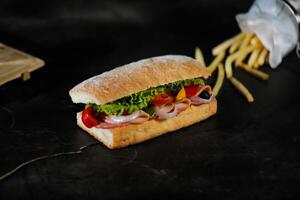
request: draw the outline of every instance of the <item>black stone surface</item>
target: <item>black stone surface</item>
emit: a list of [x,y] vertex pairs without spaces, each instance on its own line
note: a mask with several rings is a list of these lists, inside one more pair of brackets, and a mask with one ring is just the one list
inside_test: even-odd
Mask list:
[[[300,177],[300,63],[293,51],[276,70],[264,69],[271,74],[270,80],[266,82],[258,80],[240,70],[235,71],[235,76],[244,82],[254,94],[255,100],[254,104],[248,104],[234,89],[229,83],[225,82],[218,98],[219,109],[217,115],[203,122],[137,145],[123,149],[111,151],[99,144],[86,149],[82,154],[63,156],[39,161],[23,168],[0,183],[0,199],[201,199],[299,199]],[[208,63],[212,58],[210,52],[212,47],[227,38],[239,32],[234,16],[238,13],[247,11],[252,2],[235,0],[221,1],[145,1],[78,1],[16,1],[1,0],[0,5],[0,41],[42,58],[46,61],[46,66],[32,74],[32,78],[26,82],[16,80],[0,87],[0,176],[23,162],[39,156],[60,152],[77,150],[82,146],[95,142],[95,140],[78,128],[75,121],[75,114],[83,106],[72,104],[68,94],[69,89],[82,80],[120,65],[148,57],[166,54],[183,54],[192,56],[195,46],[201,46]]]

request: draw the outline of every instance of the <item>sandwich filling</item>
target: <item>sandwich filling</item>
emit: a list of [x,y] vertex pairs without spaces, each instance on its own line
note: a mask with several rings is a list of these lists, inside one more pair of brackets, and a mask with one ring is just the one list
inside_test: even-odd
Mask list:
[[138,124],[150,120],[163,120],[175,117],[190,106],[198,106],[202,104],[209,103],[214,99],[212,92],[211,87],[205,84],[204,80],[200,78],[196,78],[192,79],[182,80],[176,82],[152,88],[136,93],[130,95],[106,104],[100,105],[90,103],[86,105],[85,109],[82,113],[82,117],[81,118],[84,125],[89,128],[95,127],[108,129],[125,126],[131,124]]

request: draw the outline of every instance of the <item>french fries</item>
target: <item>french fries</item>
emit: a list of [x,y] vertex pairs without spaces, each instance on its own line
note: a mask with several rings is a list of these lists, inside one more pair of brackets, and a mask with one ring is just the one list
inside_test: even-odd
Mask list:
[[248,61],[248,63],[249,67],[253,67],[255,62],[256,61],[261,50],[262,49],[257,48],[259,49],[256,49],[252,52],[250,57]]
[[246,48],[240,50],[239,53],[240,51],[240,55],[236,60],[235,65],[238,66],[242,63],[242,62],[248,55],[248,54],[252,52],[256,49],[257,49],[257,46],[251,45],[252,46],[244,47]]
[[248,102],[252,103],[254,100],[253,96],[252,95],[246,87],[239,81],[233,77],[232,77],[229,79],[233,86],[246,98]]
[[269,75],[266,73],[262,71],[248,67],[243,67],[243,69],[244,69],[252,75],[254,75],[254,76],[263,80],[267,80],[269,79]]
[[241,33],[225,41],[214,48],[212,50],[212,54],[215,56],[224,51],[234,43],[238,41],[242,38],[243,38],[245,33]]
[[258,69],[260,65],[258,61],[259,60],[256,60],[253,66],[253,68]]
[[232,44],[229,50],[230,55],[231,54],[235,52],[240,46],[242,42],[242,37],[241,40],[237,40],[236,42]]
[[195,59],[200,62],[203,66],[207,66],[206,65],[203,54],[200,48],[198,47],[196,47],[195,50]]
[[214,88],[213,86],[213,90],[212,93],[216,96],[217,96],[222,85],[224,80],[224,65],[221,63],[219,63],[218,66],[218,75]]
[[[233,37],[226,40],[212,49],[212,53],[215,57],[212,62],[208,65],[207,69],[212,73],[218,68],[218,74],[217,79],[215,85],[213,89],[213,94],[216,96],[219,92],[224,80],[225,75],[226,73],[226,77],[235,88],[244,96],[245,96],[248,102],[253,102],[254,100],[253,96],[246,87],[246,86],[234,77],[233,72],[233,66],[237,67],[262,80],[268,80],[270,75],[258,69],[268,62],[268,58],[269,54],[268,51],[256,35],[252,33],[239,33]],[[195,58],[205,66],[205,63],[203,55],[200,49],[196,47],[195,52]],[[223,62],[226,66],[224,68]]]
[[[259,55],[258,60],[257,58],[258,66],[261,66],[265,63],[268,52],[267,49],[263,48],[265,49],[262,49],[261,53]],[[257,68],[256,66],[255,68]]]
[[253,36],[253,34],[247,34],[247,32],[241,44],[240,49],[244,49],[247,45],[248,47],[248,45],[250,41]]
[[218,54],[218,56],[216,56],[212,63],[208,66],[208,69],[212,74],[220,63],[221,63],[225,56],[225,52],[220,52],[222,53]]
[[233,54],[232,54],[229,56],[228,57],[225,62],[225,68],[226,76],[227,78],[231,78],[232,76],[232,63],[240,57],[242,52],[237,52]]

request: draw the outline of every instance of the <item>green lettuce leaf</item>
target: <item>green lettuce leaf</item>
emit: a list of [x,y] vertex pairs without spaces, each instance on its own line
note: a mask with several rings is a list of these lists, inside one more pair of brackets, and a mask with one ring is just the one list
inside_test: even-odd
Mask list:
[[193,79],[181,80],[176,82],[167,84],[162,86],[159,86],[154,88],[150,88],[146,90],[136,93],[130,95],[114,101],[103,105],[92,104],[88,104],[88,106],[93,108],[94,110],[98,112],[102,112],[108,115],[120,115],[125,111],[129,114],[130,114],[136,111],[143,110],[144,110],[150,114],[153,114],[151,109],[150,109],[148,105],[151,100],[157,95],[165,92],[172,89],[178,90],[183,86],[189,85],[192,84],[196,84],[205,85],[204,80],[200,78],[195,78]]

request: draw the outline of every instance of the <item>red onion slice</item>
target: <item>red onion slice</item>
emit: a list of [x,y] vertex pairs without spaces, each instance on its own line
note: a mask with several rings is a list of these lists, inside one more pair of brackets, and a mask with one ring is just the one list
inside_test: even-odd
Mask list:
[[140,123],[148,120],[150,116],[145,112],[141,110],[142,111],[137,111],[129,115],[123,116],[117,116],[113,115],[111,116],[107,116],[104,121],[107,123],[112,124],[129,123]]
[[173,103],[169,104],[166,104],[162,106],[158,107],[160,108],[162,112],[167,112],[168,113],[174,110],[175,108],[175,104]]
[[177,110],[175,106],[173,110],[174,111],[168,112],[166,112],[166,109],[164,107],[154,106],[154,110],[155,110],[157,116],[161,119],[169,119],[175,117],[177,114]]
[[147,113],[143,111],[140,112],[143,112],[139,115],[140,116],[136,118],[129,122],[129,123],[134,124],[139,124],[149,120],[150,119],[150,115]]

